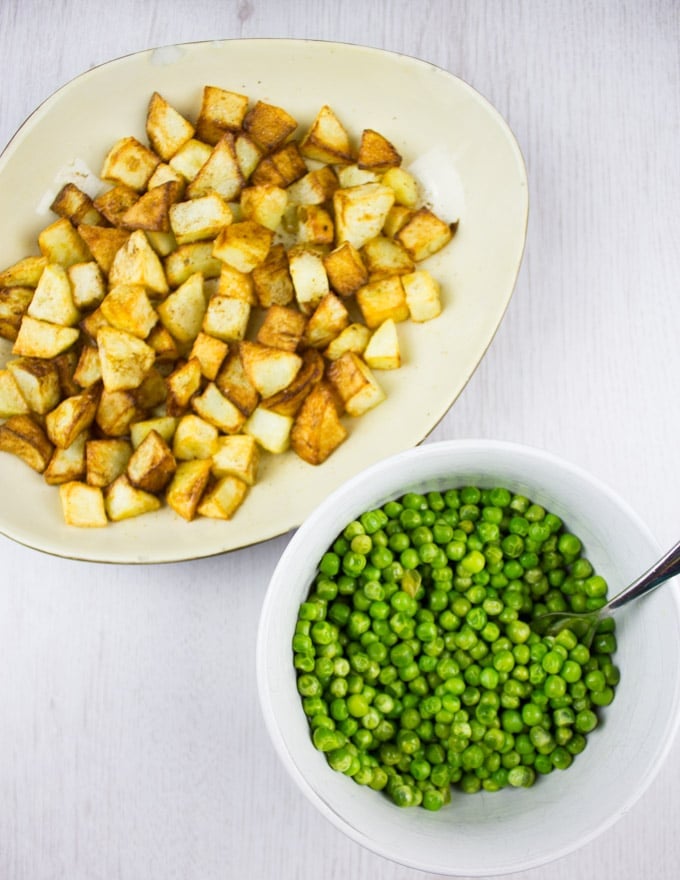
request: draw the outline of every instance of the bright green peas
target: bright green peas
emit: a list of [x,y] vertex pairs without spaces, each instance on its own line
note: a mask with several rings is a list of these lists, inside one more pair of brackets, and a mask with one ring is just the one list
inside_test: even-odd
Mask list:
[[595,654],[611,654],[615,652],[617,647],[616,638],[613,632],[604,632],[602,633],[596,633],[592,643],[592,649]]
[[316,748],[323,752],[330,752],[343,747],[346,742],[346,737],[342,732],[328,728],[322,727],[318,727],[314,730],[313,737],[313,742]]
[[531,633],[531,627],[526,623],[519,620],[514,620],[506,626],[506,633],[511,642],[515,644],[521,644],[526,643]]
[[543,657],[541,661],[541,665],[546,672],[550,674],[555,674],[559,673],[564,663],[564,659],[560,653],[554,650],[549,650]]
[[[503,538],[501,542],[501,547],[505,556],[511,560],[519,558],[522,554],[524,550],[524,542],[521,536],[513,533]],[[511,578],[516,577],[517,568],[508,569],[507,564],[504,569],[504,573]]]
[[535,781],[536,773],[530,766],[520,765],[509,769],[507,777],[508,784],[513,787],[531,787]]
[[566,659],[564,662],[560,671],[560,674],[568,684],[572,684],[580,680],[582,676],[582,667],[572,659]]
[[565,532],[560,535],[558,539],[558,550],[566,559],[575,559],[581,552],[582,548],[582,544],[579,538],[571,533]]
[[472,550],[464,556],[460,563],[464,570],[472,574],[474,574],[482,571],[486,564],[486,560],[483,554],[478,550]]
[[495,653],[493,657],[492,664],[498,673],[507,673],[511,672],[515,664],[515,658],[510,650],[500,650]]
[[399,516],[399,521],[402,527],[407,531],[411,531],[422,525],[422,515],[418,510],[405,507]]
[[561,676],[554,674],[548,674],[543,684],[544,692],[549,699],[562,698],[566,692],[566,681]]
[[541,708],[534,703],[529,702],[524,704],[521,711],[522,720],[528,727],[533,727],[541,723],[543,716],[543,712]]
[[613,701],[614,695],[614,689],[608,686],[599,691],[593,691],[591,695],[591,701],[593,705],[600,707],[609,705]]
[[582,734],[586,734],[594,730],[598,723],[597,715],[592,710],[584,709],[577,713],[575,721],[575,727],[576,731]]
[[425,621],[416,626],[416,637],[425,643],[433,641],[438,636],[438,627],[432,622]]
[[392,551],[387,547],[376,547],[372,552],[370,556],[370,563],[376,568],[381,571],[389,566],[392,562],[394,558]]
[[467,549],[466,543],[461,540],[452,540],[446,545],[445,550],[446,554],[449,560],[457,562],[462,560],[466,553]]
[[399,559],[400,564],[407,570],[414,570],[420,565],[420,558],[416,549],[411,547],[410,547],[401,552]]
[[350,542],[350,552],[360,555],[365,556],[369,554],[373,546],[373,543],[369,535],[364,534],[358,534]]
[[604,578],[598,575],[592,575],[585,580],[584,587],[587,596],[594,598],[601,598],[606,596],[608,585]]
[[352,577],[357,577],[363,570],[367,563],[366,557],[363,554],[355,552],[350,549],[342,558],[342,569],[344,573]]
[[514,734],[522,732],[524,728],[524,723],[520,712],[513,709],[504,709],[501,714],[501,727],[505,732]]
[[325,553],[319,564],[319,569],[321,572],[329,577],[334,577],[340,572],[340,558],[337,553],[328,551],[330,552]]

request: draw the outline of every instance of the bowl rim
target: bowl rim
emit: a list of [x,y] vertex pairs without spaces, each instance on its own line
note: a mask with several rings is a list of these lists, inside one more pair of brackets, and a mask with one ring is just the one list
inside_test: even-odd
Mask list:
[[[508,452],[553,465],[577,480],[584,480],[616,506],[631,520],[654,552],[660,553],[660,545],[644,521],[624,498],[607,483],[581,466],[562,456],[535,445],[505,440],[465,438],[430,442],[388,457],[364,469],[329,495],[294,533],[282,553],[269,581],[261,609],[256,644],[256,676],[260,706],[271,741],[288,774],[302,792],[324,817],[357,843],[387,859],[418,870],[453,876],[489,876],[489,871],[465,865],[460,874],[450,867],[447,871],[435,864],[423,864],[395,854],[360,830],[334,809],[308,781],[299,767],[279,725],[269,685],[267,632],[270,626],[271,611],[282,585],[281,580],[289,562],[304,545],[307,535],[316,528],[317,519],[329,517],[340,499],[351,495],[366,480],[394,470],[406,474],[409,463],[421,459],[440,456],[443,461],[447,455],[471,452],[492,454]],[[664,741],[657,749],[657,759],[651,770],[618,807],[594,826],[588,834],[558,848],[554,852],[526,857],[523,862],[493,866],[493,876],[499,876],[533,868],[555,861],[585,846],[610,828],[637,803],[648,790],[660,772],[680,733],[680,676],[675,683]],[[670,583],[666,588],[672,598],[677,623],[680,628],[680,580],[676,580],[676,589]],[[354,508],[357,514],[367,508],[359,504]]]

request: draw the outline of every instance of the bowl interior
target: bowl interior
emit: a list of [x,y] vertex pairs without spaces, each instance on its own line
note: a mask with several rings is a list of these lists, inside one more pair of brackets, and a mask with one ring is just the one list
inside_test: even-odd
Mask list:
[[[437,813],[399,808],[327,767],[324,757],[312,747],[295,685],[290,642],[298,606],[308,589],[318,559],[344,525],[357,514],[411,489],[423,491],[457,485],[504,486],[527,495],[562,517],[569,528],[583,539],[589,559],[608,580],[611,595],[655,561],[659,550],[650,533],[623,501],[592,477],[547,453],[504,443],[456,441],[426,445],[376,465],[334,493],[294,535],[272,577],[262,614],[258,644],[258,675],[263,711],[275,746],[292,777],[323,814],[352,838],[381,855],[419,869],[444,874],[482,876],[518,871],[552,860],[588,842],[616,821],[638,799],[652,779],[671,744],[678,722],[680,651],[680,605],[675,583],[622,610],[617,619],[618,650],[615,658],[623,673],[613,704],[606,709],[604,723],[590,736],[588,746],[566,772],[555,771],[530,789],[455,796],[451,804]],[[670,671],[661,696],[657,684],[658,669]]]

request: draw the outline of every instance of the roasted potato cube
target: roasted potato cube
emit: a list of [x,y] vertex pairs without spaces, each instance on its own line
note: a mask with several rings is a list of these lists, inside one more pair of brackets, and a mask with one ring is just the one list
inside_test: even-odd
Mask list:
[[85,451],[86,442],[88,437],[88,432],[84,431],[76,437],[69,447],[62,449],[57,447],[54,451],[47,467],[43,473],[43,477],[48,485],[58,485],[72,481],[82,481],[86,474]]
[[394,191],[379,183],[368,183],[360,185],[336,190],[333,196],[335,219],[336,245],[348,240],[357,250],[381,232],[387,215],[394,202]]
[[8,369],[0,369],[0,419],[5,419],[13,416],[29,414],[30,409],[26,400],[23,396],[10,370]]
[[196,134],[198,138],[207,143],[213,145],[217,143],[226,131],[238,132],[242,127],[249,104],[248,96],[206,84],[203,89],[201,106],[196,123]]
[[172,451],[177,460],[206,459],[211,458],[217,448],[218,430],[214,425],[197,415],[190,413],[181,417],[177,424],[173,439]]
[[202,274],[199,272],[192,275],[170,294],[157,307],[157,314],[165,327],[179,343],[193,343],[201,329],[207,308],[204,290],[204,280]]
[[[126,212],[140,197],[140,193],[132,187],[120,182],[97,196],[93,201],[95,207],[109,223],[116,227],[120,226],[121,218]],[[104,224],[100,225],[105,228]]]
[[77,328],[57,325],[25,315],[22,320],[12,350],[13,354],[30,357],[52,358],[64,352],[72,346],[81,334]]
[[394,238],[399,231],[408,221],[412,216],[415,210],[402,205],[394,204],[387,214],[383,227],[383,234],[390,238]]
[[400,276],[392,276],[370,282],[359,289],[356,294],[356,300],[366,324],[371,329],[375,329],[389,317],[397,322],[407,320],[410,314],[403,285]]
[[142,230],[152,232],[169,233],[171,229],[169,214],[170,209],[179,198],[182,191],[182,186],[172,179],[162,184],[157,185],[142,194],[138,200],[123,213],[119,220],[120,226],[130,230]]
[[324,348],[347,327],[350,322],[350,317],[347,309],[341,299],[333,293],[328,293],[322,299],[310,317],[306,325],[303,338],[306,345],[316,348]]
[[293,418],[262,407],[258,405],[244,425],[243,431],[253,437],[262,448],[277,455],[287,450],[290,444],[290,434],[293,422]]
[[384,391],[378,383],[367,364],[355,352],[347,352],[338,359],[330,364],[327,373],[327,377],[342,401],[346,412],[352,416],[360,416],[383,401],[386,396]]
[[413,271],[415,267],[413,260],[404,248],[396,240],[380,235],[366,242],[361,251],[371,281],[395,275],[402,275]]
[[177,425],[178,419],[170,416],[159,416],[138,421],[131,425],[130,432],[130,440],[134,450],[141,444],[149,432],[154,431],[170,446]]
[[300,150],[305,157],[333,165],[349,163],[353,161],[350,138],[347,131],[342,124],[335,113],[328,105],[323,105],[319,111],[311,126],[301,141]]
[[79,434],[90,428],[95,419],[99,400],[100,390],[95,387],[64,399],[51,411],[45,417],[45,430],[50,441],[54,446],[64,449],[70,446]]
[[120,521],[142,515],[160,509],[162,502],[157,496],[140,488],[133,486],[126,474],[122,474],[104,490],[105,507],[108,518],[114,522]]
[[260,456],[260,448],[253,436],[245,434],[235,434],[219,437],[217,451],[213,454],[212,475],[216,478],[220,479],[226,476],[237,477],[249,486],[253,486],[256,481]]
[[397,328],[393,319],[388,318],[374,331],[363,353],[363,358],[366,364],[372,369],[390,370],[399,368],[401,364],[401,354]]
[[411,319],[415,322],[424,322],[437,317],[441,314],[442,309],[440,285],[427,270],[418,270],[412,273],[402,276],[402,284],[405,290],[406,302],[409,309]]
[[194,519],[200,502],[211,475],[212,460],[208,459],[197,459],[179,462],[174,475],[165,493],[166,502],[175,512],[185,520],[190,521]]
[[148,105],[146,123],[146,132],[153,151],[162,159],[167,161],[176,153],[178,149],[194,136],[195,131],[194,126],[156,91],[152,95]]
[[216,192],[211,192],[204,196],[177,203],[170,207],[169,218],[173,233],[178,244],[183,244],[189,242],[215,238],[222,228],[230,224],[233,219],[233,214],[228,204]]
[[321,205],[330,200],[333,194],[339,185],[338,177],[333,169],[327,165],[313,169],[288,187],[287,191],[290,202],[297,205]]
[[219,277],[222,267],[221,261],[213,255],[213,241],[208,240],[187,243],[180,245],[165,258],[165,270],[168,284],[173,288],[177,287],[187,280],[190,276],[198,272],[202,274],[205,280]]
[[234,137],[231,133],[225,133],[219,141],[212,147],[208,156],[187,187],[187,194],[191,199],[207,195],[214,192],[227,202],[237,200],[245,182],[237,156]]
[[71,285],[66,269],[58,263],[48,263],[43,272],[33,297],[27,309],[27,314],[35,319],[66,327],[71,327],[78,323],[81,315],[74,302]]
[[182,175],[189,184],[193,181],[209,159],[213,150],[211,146],[201,141],[194,137],[185,142],[169,160],[168,163],[173,169]]
[[258,185],[268,184],[286,188],[304,176],[308,170],[306,163],[295,142],[290,142],[264,158],[260,161],[252,173],[251,178],[253,184]]
[[77,310],[92,310],[100,304],[106,294],[106,287],[103,274],[100,266],[95,260],[82,263],[74,264],[67,269],[68,278],[70,282],[73,304]]
[[228,353],[229,349],[228,343],[216,338],[201,331],[196,337],[190,352],[189,357],[198,360],[201,368],[201,373],[209,380],[214,380],[218,374],[221,367]]
[[348,351],[352,351],[357,354],[361,355],[365,349],[372,332],[365,324],[354,322],[348,325],[340,334],[331,341],[324,352],[324,357],[330,361],[336,360]]
[[177,342],[163,325],[160,321],[151,330],[146,340],[147,344],[154,349],[157,364],[163,364],[173,363],[180,357],[179,347]]
[[415,208],[418,202],[419,196],[419,189],[417,181],[413,175],[401,167],[390,167],[382,176],[382,184],[388,186],[394,191],[396,205],[403,206],[409,208]]
[[158,493],[164,489],[171,479],[176,469],[177,465],[175,458],[167,442],[155,430],[151,430],[136,448],[129,459],[126,472],[130,483],[135,487],[151,493]]
[[322,464],[330,455],[348,436],[347,430],[341,421],[336,404],[335,393],[328,383],[321,381],[314,386],[303,402],[291,430],[290,444],[293,451],[306,462],[313,465]]
[[349,188],[370,183],[380,183],[382,175],[374,171],[360,168],[357,164],[353,163],[348,165],[339,166],[335,168],[340,187],[345,188]]
[[156,167],[151,177],[148,182],[147,187],[149,190],[172,181],[175,185],[174,191],[177,195],[178,202],[183,197],[186,187],[187,180],[178,170],[174,168],[167,162],[161,162]]
[[334,238],[334,226],[331,214],[324,208],[313,204],[308,206],[298,206],[296,214],[298,235],[298,242],[320,245],[332,245]]
[[100,176],[103,180],[115,183],[121,183],[138,192],[142,191],[146,188],[149,178],[160,161],[160,157],[133,136],[128,136],[120,139],[113,145],[105,157]]
[[34,294],[34,288],[17,286],[13,287],[0,288],[0,336],[11,341],[16,339],[21,322]]
[[240,171],[245,183],[249,180],[252,174],[264,155],[263,150],[244,132],[240,132],[235,136],[234,146]]
[[94,311],[90,312],[84,317],[80,323],[80,328],[83,334],[86,338],[84,341],[86,345],[89,342],[96,345],[96,340],[97,334],[102,327],[110,326],[100,309],[96,308]]
[[88,439],[85,445],[85,480],[90,485],[103,488],[114,482],[119,476],[125,472],[132,453],[132,447],[127,438],[118,438]]
[[59,494],[64,520],[67,525],[84,528],[96,528],[105,527],[108,523],[102,490],[78,480],[63,483],[59,487]]
[[227,226],[222,229],[215,240],[213,247],[213,255],[239,271],[246,273],[251,271],[265,260],[272,244],[274,234],[272,230],[252,220],[245,220]]
[[163,266],[158,255],[151,246],[143,230],[134,230],[123,246],[117,251],[109,272],[109,283],[113,285],[122,283],[143,285],[147,288],[150,295],[157,294],[162,298],[168,293],[169,287]]
[[81,348],[78,360],[73,376],[74,380],[83,389],[88,388],[94,385],[102,379],[101,363],[97,346],[86,344]]
[[168,396],[168,390],[165,376],[154,365],[145,376],[139,386],[132,390],[132,394],[138,407],[144,410],[152,410],[165,404]]
[[52,361],[38,358],[18,358],[7,363],[7,368],[15,381],[20,392],[32,412],[41,415],[46,414],[58,404],[61,398],[61,389],[59,375],[56,367]]
[[198,515],[213,518],[227,520],[231,519],[245,499],[249,487],[243,480],[228,474],[206,489],[197,508]]
[[[108,275],[118,252],[127,242],[130,236],[130,232],[124,229],[115,227],[80,225],[77,230],[85,242],[92,256],[104,274]],[[75,266],[88,264],[75,264]]]
[[294,300],[295,292],[290,274],[288,256],[284,245],[280,243],[272,245],[264,261],[252,271],[251,276],[253,289],[257,304],[266,309],[275,305],[286,306]]
[[158,319],[158,314],[150,302],[144,285],[122,283],[111,286],[100,306],[101,314],[110,325],[116,329],[125,331],[141,339],[146,339]]
[[382,172],[401,166],[402,158],[392,143],[380,133],[370,128],[362,131],[357,157],[357,164],[359,168]]
[[413,213],[409,219],[396,234],[396,238],[408,252],[416,262],[420,262],[440,250],[451,240],[455,226],[447,223],[438,217],[428,207],[422,207]]
[[[216,294],[225,296],[234,299],[239,299],[251,305],[256,305],[258,300],[254,290],[253,277],[252,273],[243,273],[227,264],[222,264],[217,285]],[[270,251],[265,261],[256,271],[267,263],[275,246]]]
[[266,152],[270,152],[282,144],[297,128],[297,121],[285,110],[277,106],[262,101],[259,101],[248,111],[243,121],[243,130]]
[[116,438],[121,437],[128,434],[132,423],[142,418],[144,414],[139,408],[132,392],[128,391],[117,391],[109,392],[104,389],[101,394],[95,419],[97,425],[103,435]]
[[23,460],[28,466],[39,473],[43,473],[48,465],[54,449],[53,445],[42,426],[31,415],[18,414],[9,417],[4,423],[0,424],[0,450],[11,453]]
[[193,409],[202,419],[218,428],[221,432],[229,434],[239,432],[245,423],[246,417],[240,409],[225,396],[221,392],[214,382],[209,382],[200,395],[194,397],[191,404]]
[[155,351],[143,340],[126,331],[104,326],[97,333],[97,345],[99,350],[104,388],[109,392],[134,389],[138,387],[153,365],[155,358]]
[[99,225],[103,218],[99,211],[95,207],[91,197],[72,182],[66,182],[50,205],[51,210],[60,216],[69,219],[75,227],[81,224]]
[[291,383],[275,394],[262,400],[261,406],[282,415],[294,417],[297,413],[307,395],[316,384],[323,378],[324,370],[324,359],[315,349],[309,348],[302,353],[302,366]]
[[253,221],[274,231],[278,228],[288,203],[288,194],[286,190],[273,184],[262,184],[243,188],[240,197],[240,204],[244,219]]
[[35,288],[47,263],[47,258],[43,255],[38,256],[30,256],[22,259],[0,272],[0,288],[24,287],[29,288]]
[[222,340],[226,342],[242,340],[245,336],[250,316],[251,306],[246,302],[217,294],[209,299],[202,326],[203,332]]
[[38,236],[38,242],[41,252],[47,259],[49,263],[57,263],[66,268],[75,263],[85,262],[92,258],[85,242],[68,218],[61,218],[42,230]]
[[215,381],[220,391],[234,403],[246,416],[250,415],[258,404],[260,396],[245,372],[238,349],[234,349],[228,355]]
[[60,387],[60,394],[61,398],[80,393],[81,388],[75,380],[74,376],[78,361],[79,355],[75,349],[71,349],[52,358],[51,361],[57,371]]
[[189,405],[192,397],[200,390],[202,376],[200,363],[196,358],[192,358],[177,367],[167,378],[168,397],[167,402],[167,411],[169,416],[178,416],[183,414]]
[[267,310],[262,323],[256,334],[256,341],[263,345],[292,352],[296,350],[304,332],[306,321],[306,317],[296,309],[276,304],[272,304]]
[[239,351],[244,370],[251,383],[262,397],[268,397],[288,386],[292,382],[302,366],[302,358],[296,353],[263,345],[261,343],[244,340],[239,344]]
[[329,283],[322,254],[311,247],[306,245],[294,245],[288,252],[289,270],[295,292],[296,300],[301,311],[306,315],[310,315],[330,290]]

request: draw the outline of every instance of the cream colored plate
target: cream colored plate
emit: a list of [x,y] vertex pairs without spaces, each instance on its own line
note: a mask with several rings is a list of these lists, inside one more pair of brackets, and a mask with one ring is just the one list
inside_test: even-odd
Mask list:
[[[388,400],[366,415],[348,422],[350,437],[321,467],[311,467],[292,454],[264,457],[260,480],[231,522],[198,519],[188,524],[168,509],[97,530],[76,529],[63,524],[57,490],[11,455],[0,453],[0,531],[16,541],[48,553],[84,560],[124,563],[168,562],[208,556],[253,544],[293,529],[339,484],[376,460],[421,443],[454,402],[483,356],[503,316],[515,284],[525,242],[529,192],[523,159],[513,135],[496,110],[466,83],[432,64],[380,50],[327,42],[263,39],[194,43],[141,52],[90,70],[56,92],[31,115],[0,157],[0,267],[36,251],[36,233],[55,218],[47,206],[66,178],[85,186],[84,170],[98,175],[105,152],[120,137],[132,134],[144,141],[147,102],[154,89],[193,119],[200,104],[202,86],[212,84],[281,106],[296,116],[303,131],[323,104],[329,104],[354,136],[369,126],[388,137],[417,174],[434,209],[448,220],[461,219],[454,241],[426,264],[441,283],[445,305],[442,317],[423,325],[400,324],[405,364],[399,371],[379,373]],[[8,358],[11,346],[0,340],[0,364]]]

